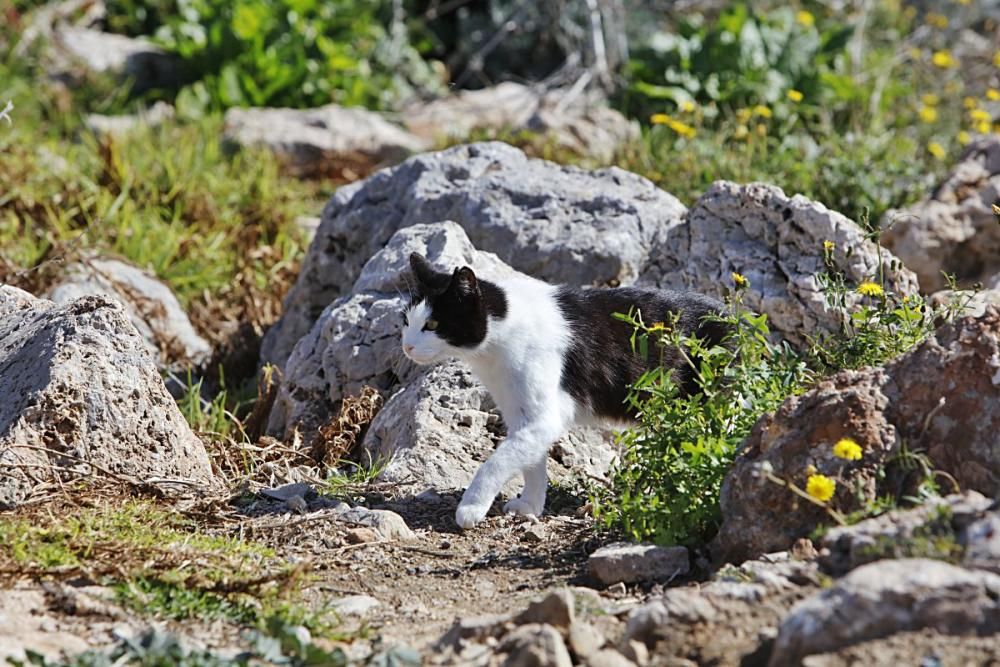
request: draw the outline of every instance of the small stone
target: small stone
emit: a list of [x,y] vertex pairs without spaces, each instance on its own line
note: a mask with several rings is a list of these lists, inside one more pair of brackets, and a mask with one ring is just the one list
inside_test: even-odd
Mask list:
[[345,534],[346,541],[350,544],[354,544],[369,543],[379,541],[380,537],[379,533],[375,529],[368,527],[357,527],[349,530]]
[[373,528],[386,540],[398,540],[405,541],[415,539],[416,535],[406,524],[402,517],[395,513],[387,510],[374,510],[359,506],[350,509],[340,514],[341,520]]
[[278,487],[261,489],[260,495],[276,500],[287,501],[294,497],[304,498],[308,494],[315,491],[310,485],[305,483],[290,483]]
[[627,594],[627,588],[623,582],[619,582],[609,586],[606,590],[606,593],[611,597],[621,597]]
[[520,626],[508,634],[498,648],[499,652],[507,653],[508,657],[503,663],[505,667],[572,667],[571,658],[560,633],[550,625],[540,624],[528,624]]
[[345,616],[365,616],[378,607],[381,606],[381,602],[375,598],[367,595],[351,595],[335,601],[331,604],[333,609],[338,615]]
[[590,624],[583,621],[576,621],[570,625],[568,633],[568,641],[569,647],[577,659],[584,659],[600,650],[605,643],[605,639],[597,628]]
[[636,667],[635,663],[613,649],[604,649],[589,657],[586,662],[588,667]]
[[611,584],[619,582],[630,583],[645,581],[668,581],[688,573],[690,568],[688,550],[684,547],[662,547],[644,544],[615,543],[598,549],[589,557],[588,562],[591,575],[603,584]]
[[536,544],[540,543],[546,540],[547,536],[547,531],[543,524],[537,523],[533,523],[525,530],[522,536],[522,541],[529,543]]
[[521,625],[535,623],[544,623],[562,629],[567,629],[572,625],[574,618],[574,600],[573,595],[569,590],[563,589],[550,593],[540,600],[532,602],[527,609],[515,617],[515,623]]

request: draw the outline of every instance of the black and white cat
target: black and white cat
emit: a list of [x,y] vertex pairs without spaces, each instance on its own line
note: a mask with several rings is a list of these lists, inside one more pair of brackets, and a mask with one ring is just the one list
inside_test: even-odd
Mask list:
[[540,516],[543,511],[547,487],[546,459],[550,446],[576,424],[626,421],[632,417],[625,400],[629,386],[654,362],[671,367],[683,392],[697,390],[692,369],[670,350],[664,350],[665,357],[647,361],[631,350],[632,326],[613,318],[612,314],[639,310],[645,322],[670,321],[676,313],[679,328],[715,343],[725,338],[724,326],[704,316],[722,312],[723,304],[700,294],[633,288],[579,289],[553,285],[528,277],[492,282],[478,279],[468,266],[450,273],[437,271],[420,255],[412,254],[410,261],[419,292],[403,318],[402,347],[405,355],[420,365],[454,357],[468,364],[493,397],[508,427],[508,436],[479,469],[464,494],[455,515],[459,526],[467,529],[482,521],[503,485],[520,471],[524,477],[523,492],[504,506],[506,513]]

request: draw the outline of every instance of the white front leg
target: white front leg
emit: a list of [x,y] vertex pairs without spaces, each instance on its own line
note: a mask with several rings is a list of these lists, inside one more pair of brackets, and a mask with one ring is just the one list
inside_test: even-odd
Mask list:
[[[544,504],[547,481],[545,470],[548,448],[565,432],[562,424],[536,422],[528,424],[511,432],[490,457],[479,469],[463,496],[456,513],[456,521],[461,528],[470,528],[484,519],[493,501],[505,483],[519,472],[525,476],[525,489],[521,496],[524,501],[515,508],[506,507],[517,513],[541,514]],[[520,513],[519,509],[532,510]]]

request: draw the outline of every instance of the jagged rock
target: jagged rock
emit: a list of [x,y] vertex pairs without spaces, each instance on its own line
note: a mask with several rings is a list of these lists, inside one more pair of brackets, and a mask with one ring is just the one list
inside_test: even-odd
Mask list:
[[[361,446],[370,458],[387,462],[380,477],[416,492],[463,488],[489,453],[502,428],[490,395],[463,364],[448,362],[425,369],[416,366],[401,354],[399,339],[409,274],[409,253],[417,251],[441,267],[468,265],[485,277],[502,277],[516,274],[493,255],[475,250],[458,224],[444,223],[409,226],[397,232],[384,248],[367,262],[350,295],[338,299],[325,310],[310,333],[301,339],[286,365],[285,378],[270,416],[269,430],[287,437],[297,428],[306,443],[337,408],[338,401],[367,385],[392,395],[367,430]],[[609,435],[599,428],[576,429],[552,448],[552,476],[559,477],[569,469],[603,476],[615,455]],[[507,491],[517,491],[513,482]]]
[[620,582],[631,583],[643,581],[658,581],[665,582],[688,573],[690,568],[688,550],[684,547],[663,547],[647,544],[615,543],[600,548],[589,556],[588,565],[591,575],[605,586]]
[[155,477],[178,478],[205,485],[215,482],[204,444],[193,434],[163,384],[145,344],[119,303],[103,297],[85,297],[60,307],[46,300],[29,301],[25,293],[7,288],[0,292],[0,415],[0,506],[11,507],[30,497],[34,488],[57,480],[64,481],[80,476],[104,475],[103,470],[141,480]]
[[[823,241],[834,241],[833,264],[856,284],[877,275],[880,254],[889,288],[903,295],[917,292],[917,282],[913,274],[888,252],[865,238],[862,228],[844,216],[802,196],[787,196],[779,187],[762,184],[743,185],[722,181],[714,183],[689,211],[685,221],[655,245],[649,255],[652,260],[639,281],[675,289],[689,289],[720,297],[732,286],[731,272],[742,273],[750,282],[743,298],[745,306],[768,315],[769,328],[794,344],[805,344],[805,334],[815,335],[820,329],[837,331],[841,323],[837,312],[828,308],[817,275],[825,271]],[[864,298],[859,294],[848,295],[849,304]]]
[[160,367],[165,369],[201,365],[213,354],[210,344],[196,333],[181,305],[168,286],[138,268],[116,259],[96,257],[85,257],[65,270],[62,281],[49,290],[48,297],[57,304],[64,305],[84,296],[97,295],[115,299],[123,305],[132,323],[139,332]]
[[84,120],[86,127],[95,134],[102,137],[119,137],[139,128],[146,127],[156,127],[174,118],[174,107],[162,101],[158,101],[149,108],[135,114],[119,115],[87,114]]
[[284,108],[231,108],[225,114],[224,141],[237,146],[261,146],[273,152],[288,170],[298,176],[319,177],[341,174],[345,169],[352,170],[356,177],[365,175],[378,168],[396,164],[413,153],[428,148],[422,140],[386,120],[378,113],[359,108],[347,108],[332,104],[318,108],[304,110]]
[[[853,510],[863,498],[872,501],[879,492],[878,471],[904,440],[911,451],[926,451],[934,468],[951,474],[961,487],[994,496],[1000,492],[1000,455],[994,443],[1000,426],[1000,312],[991,306],[982,318],[963,318],[938,330],[932,338],[883,368],[840,372],[802,395],[789,398],[775,413],[762,417],[743,444],[737,460],[724,482],[720,499],[724,521],[713,543],[713,554],[719,559],[737,562],[760,553],[787,548],[796,538],[804,536],[827,517],[822,509],[800,500],[788,490],[765,477],[763,465],[778,477],[804,488],[810,464],[822,474],[842,479],[831,502],[840,509]],[[853,438],[863,449],[863,459],[848,463],[833,456],[832,445],[843,437]]]
[[[838,576],[867,563],[886,558],[913,557],[917,556],[950,560],[957,560],[963,551],[964,535],[968,526],[985,515],[992,502],[977,492],[971,491],[933,500],[912,509],[892,511],[856,524],[831,529],[823,537],[821,544],[824,550],[822,565],[828,571]],[[982,531],[978,534],[985,536],[989,531]],[[988,541],[976,541],[984,546]],[[993,566],[1000,567],[1000,559]]]
[[462,91],[441,99],[413,104],[401,113],[402,121],[410,131],[429,140],[464,139],[476,131],[528,131],[542,135],[548,142],[607,163],[622,146],[639,137],[638,124],[625,118],[621,113],[607,107],[603,101],[584,94],[579,95],[560,89],[546,91],[540,88],[512,82],[504,82],[484,89]]
[[1000,227],[992,207],[1000,198],[1000,137],[990,135],[976,138],[962,153],[957,164],[929,198],[906,209],[887,212],[883,221],[884,233],[881,242],[918,275],[922,289],[929,293],[943,288],[945,284],[941,271],[955,274],[961,284],[970,285],[975,282],[985,282],[1000,271]]
[[868,640],[903,632],[929,628],[943,634],[990,634],[1000,632],[1000,576],[983,571],[967,570],[942,562],[923,559],[880,560],[860,567],[827,589],[797,604],[781,624],[769,662],[773,666],[800,664],[805,656],[832,651]]
[[503,667],[572,667],[572,662],[562,637],[556,629],[546,624],[528,624],[517,627],[504,638],[498,648],[499,652],[508,654]]
[[679,201],[641,177],[616,168],[588,171],[528,158],[521,151],[500,142],[459,146],[442,152],[417,155],[398,166],[339,189],[324,209],[321,225],[309,249],[298,280],[286,299],[282,318],[268,333],[262,345],[262,358],[283,367],[297,341],[308,333],[319,315],[337,297],[346,294],[359,275],[366,260],[380,250],[399,228],[451,219],[461,226],[477,248],[494,253],[517,270],[541,279],[578,285],[634,282],[650,256],[651,248],[660,246],[671,228],[679,224],[685,208]]

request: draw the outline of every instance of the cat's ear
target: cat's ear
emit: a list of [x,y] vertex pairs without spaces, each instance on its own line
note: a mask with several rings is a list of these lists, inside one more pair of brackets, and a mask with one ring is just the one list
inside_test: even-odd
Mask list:
[[461,296],[471,296],[479,294],[478,282],[473,270],[466,266],[465,267],[457,268],[452,276],[451,283],[452,288]]
[[410,254],[410,265],[414,275],[417,280],[422,292],[432,294],[437,294],[446,290],[451,281],[451,277],[446,273],[437,271],[424,257],[417,253]]

